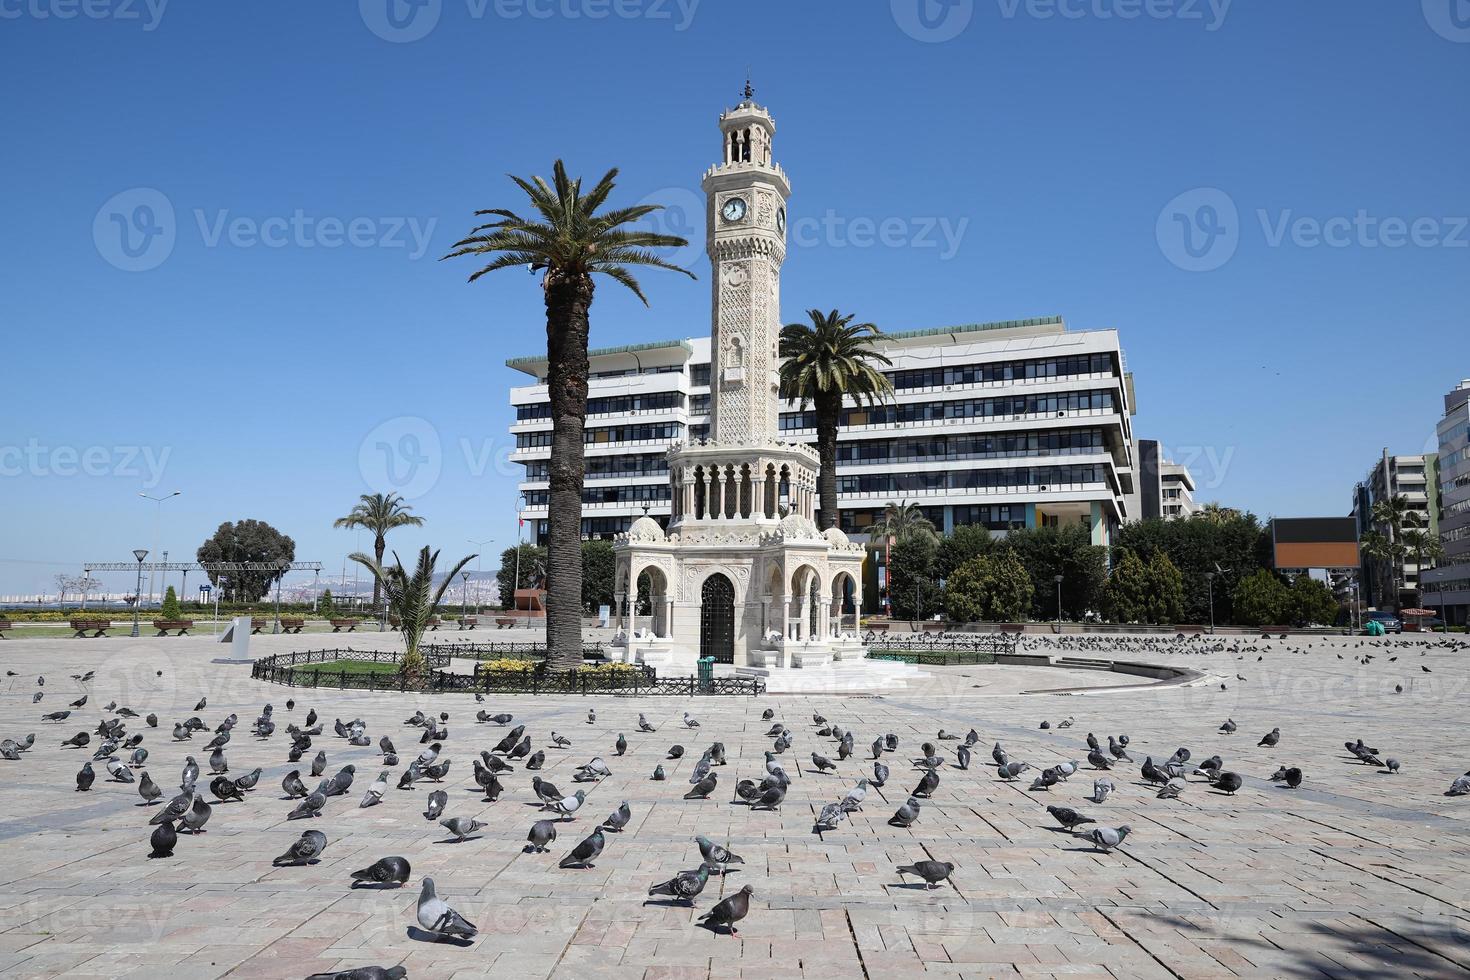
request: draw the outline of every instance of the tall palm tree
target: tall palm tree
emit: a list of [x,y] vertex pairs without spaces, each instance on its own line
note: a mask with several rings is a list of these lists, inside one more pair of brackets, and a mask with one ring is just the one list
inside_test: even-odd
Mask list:
[[1402,578],[1402,559],[1403,555],[1402,540],[1405,525],[1410,522],[1417,523],[1417,516],[1410,511],[1412,506],[1404,495],[1396,494],[1376,501],[1372,506],[1371,515],[1373,522],[1382,529],[1392,553],[1388,558],[1390,585],[1395,606],[1399,603]]
[[1398,558],[1402,553],[1402,544],[1391,540],[1386,534],[1376,530],[1369,530],[1362,533],[1360,540],[1360,551],[1372,561],[1371,569],[1378,584],[1380,605],[1385,595],[1392,592],[1396,603],[1395,577],[1392,570]]
[[872,340],[882,334],[872,323],[852,323],[853,316],[813,309],[808,311],[809,323],[787,323],[780,334],[780,385],[782,396],[803,408],[810,403],[815,409],[818,451],[820,459],[819,486],[820,514],[818,523],[821,530],[838,524],[836,465],[838,429],[844,396],[852,396],[872,406],[893,390],[890,381],[875,365],[891,365],[891,360],[871,346]]
[[411,682],[422,681],[425,663],[419,646],[436,609],[459,572],[477,556],[471,555],[460,560],[443,578],[437,588],[433,585],[439,553],[426,546],[421,549],[413,574],[406,571],[395,552],[395,566],[384,568],[380,562],[362,553],[353,553],[349,558],[368,569],[385,592],[389,608],[400,621],[400,630],[405,646],[401,669]]
[[1196,516],[1216,526],[1222,525],[1240,516],[1240,511],[1234,508],[1226,507],[1215,500],[1204,504],[1197,512]]
[[937,539],[938,533],[932,521],[924,515],[918,504],[905,500],[897,502],[890,502],[886,505],[882,519],[873,526],[870,533],[874,536],[884,538],[896,543],[913,536],[926,536]]
[[[404,502],[400,495],[394,493],[382,494],[362,494],[359,501],[347,515],[334,521],[333,528],[364,529],[374,534],[374,560],[381,566],[386,548],[385,534],[394,529],[407,526],[422,526],[424,519],[411,513],[412,507]],[[380,608],[381,582],[374,579],[373,608],[376,613]]]
[[553,427],[549,466],[547,642],[550,667],[566,669],[581,663],[581,511],[584,480],[583,435],[588,394],[589,313],[594,293],[594,274],[604,275],[629,289],[647,306],[647,300],[629,268],[642,265],[693,274],[661,258],[650,249],[687,245],[685,238],[626,227],[661,209],[657,204],[601,211],[615,185],[616,169],[611,170],[585,195],[580,179],[570,179],[562,161],[556,160],[550,185],[541,177],[511,179],[529,199],[535,215],[528,217],[500,207],[475,212],[496,219],[473,229],[445,258],[469,255],[492,257],[468,278],[471,283],[498,269],[523,267],[542,272],[548,356],[546,375]]
[[[1423,605],[1423,577],[1427,565],[1437,564],[1444,556],[1444,550],[1438,536],[1419,526],[1410,526],[1402,532],[1401,541],[1405,554],[1413,556],[1417,568],[1418,583],[1416,604]],[[1414,514],[1409,516],[1416,518],[1410,524],[1417,525],[1421,523]]]

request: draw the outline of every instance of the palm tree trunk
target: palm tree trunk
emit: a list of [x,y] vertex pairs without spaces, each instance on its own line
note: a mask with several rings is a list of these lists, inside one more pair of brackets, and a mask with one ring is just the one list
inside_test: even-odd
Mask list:
[[[374,553],[377,566],[381,569],[386,546],[385,537],[382,533],[376,533],[374,543]],[[381,582],[374,576],[373,609],[375,617],[380,614]]]
[[820,530],[839,525],[839,517],[836,470],[838,427],[842,403],[842,395],[822,393],[813,400],[817,424],[817,439],[820,462],[819,477],[819,494],[820,512],[817,523]]
[[589,359],[588,354],[589,329],[588,312],[595,289],[589,277],[564,278],[548,276],[546,291],[548,362],[547,379],[553,430],[549,467],[548,541],[546,613],[549,668],[568,670],[581,666],[581,598],[582,591],[581,516],[585,466],[583,437],[588,394]]

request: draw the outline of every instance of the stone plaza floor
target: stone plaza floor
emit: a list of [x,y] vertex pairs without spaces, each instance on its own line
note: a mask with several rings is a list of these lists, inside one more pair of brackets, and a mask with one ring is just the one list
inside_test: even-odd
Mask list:
[[[33,749],[0,765],[0,969],[7,977],[294,977],[367,965],[405,965],[410,977],[721,977],[1098,976],[1455,976],[1470,970],[1470,799],[1443,795],[1470,763],[1465,712],[1469,653],[1405,639],[1220,640],[1215,652],[1165,641],[1093,640],[1085,655],[1181,664],[1215,675],[1207,685],[1095,693],[1020,695],[1040,673],[1071,684],[1068,672],[987,667],[934,668],[924,686],[880,697],[534,698],[367,694],[267,686],[207,638],[14,640],[0,642],[0,738],[37,734]],[[187,753],[199,760],[207,799],[209,731],[175,743],[171,730],[204,696],[210,732],[232,711],[240,717],[227,753],[231,775],[265,769],[247,802],[217,804],[203,835],[181,836],[173,858],[149,859],[149,816],[134,786],[110,781],[101,762],[91,792],[75,792],[75,774],[94,749],[60,748],[63,739],[97,726],[109,701],[160,717],[156,730],[129,719],[151,753],[146,766],[169,798]],[[541,814],[519,763],[498,803],[483,803],[470,762],[505,732],[473,721],[477,708],[513,713],[548,759],[540,775],[570,792],[574,767],[600,755],[612,769],[545,855],[523,853],[527,830]],[[391,737],[406,764],[418,751],[420,730],[402,724],[416,710],[448,713],[448,816],[477,816],[490,826],[462,844],[421,815],[432,783],[389,792],[377,807],[357,806],[380,769],[379,736]],[[324,747],[330,773],[353,762],[357,781],[315,821],[286,821],[287,726],[313,708],[326,725],[299,768]],[[1133,759],[1110,772],[1117,789],[1101,806],[1088,801],[1095,773],[1088,765],[1048,792],[999,779],[989,756],[994,742],[1038,768],[1085,758],[1087,732],[1129,735]],[[962,734],[972,727],[981,735],[968,772],[952,768],[954,741],[936,743],[950,761],[912,828],[887,825],[921,775],[907,763],[942,728]],[[1195,776],[1180,800],[1160,800],[1138,773],[1146,754],[1160,762],[1184,745],[1195,763],[1217,752],[1246,785],[1232,797]],[[793,782],[779,813],[731,805],[736,780],[762,777],[769,707],[796,735],[782,761]],[[646,900],[648,886],[699,865],[698,833],[745,857],[737,872],[711,881],[692,908]],[[889,731],[900,738],[889,783],[833,832],[813,833],[813,815],[872,770],[870,742]],[[409,929],[422,876],[481,931],[467,946],[422,941]],[[558,870],[557,861],[625,799],[634,817],[589,870]],[[1065,805],[1132,833],[1114,853],[1102,853],[1049,818],[1046,803]],[[695,917],[746,883],[756,894],[737,939],[696,926]],[[352,890],[349,873],[389,854],[412,862],[411,882],[398,891]],[[700,751],[718,739],[729,752],[710,800],[682,800]],[[837,758],[835,741],[815,735],[814,711],[855,732],[856,752],[831,775],[814,772],[811,751]],[[271,864],[310,824],[330,842],[319,864],[278,869]],[[894,868],[925,858],[955,863],[952,881],[933,891],[900,879]],[[1403,764],[1397,775],[1358,762],[1342,744],[1360,738]],[[363,718],[373,747],[352,747],[332,734],[333,719]],[[321,637],[259,637],[253,655],[324,645]],[[261,741],[249,730],[267,701],[273,704],[277,733]],[[332,637],[333,645],[392,649],[396,636]],[[1267,778],[1282,764],[1301,767],[1305,783],[1294,791]],[[90,701],[61,723],[39,721],[86,692]],[[552,729],[572,740],[570,749],[549,748]],[[1275,749],[1256,745],[1275,726],[1282,732]],[[1227,716],[1240,726],[1235,736],[1216,734]],[[685,710],[702,722],[697,732],[681,726]],[[625,757],[613,755],[619,732],[630,744]],[[659,731],[636,731],[639,710]],[[665,759],[676,742],[688,750],[680,761]],[[97,671],[85,688],[69,675]],[[649,780],[661,762],[669,780]]]

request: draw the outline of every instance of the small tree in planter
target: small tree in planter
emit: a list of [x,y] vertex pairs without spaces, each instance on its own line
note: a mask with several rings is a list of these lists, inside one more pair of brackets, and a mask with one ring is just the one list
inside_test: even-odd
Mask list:
[[417,685],[425,680],[425,662],[419,646],[437,607],[461,570],[477,556],[466,556],[447,572],[438,586],[434,586],[435,570],[439,554],[426,546],[421,549],[413,574],[408,573],[395,552],[395,565],[386,569],[368,555],[354,552],[349,558],[368,569],[380,585],[389,613],[400,621],[400,631],[405,647],[401,669],[410,684]]
[[179,601],[173,586],[168,586],[165,593],[162,603],[160,615],[161,620],[171,622],[180,622],[183,618]]
[[336,609],[333,596],[330,589],[325,589],[319,598],[318,605],[318,612],[323,618],[328,619],[334,618],[336,614]]

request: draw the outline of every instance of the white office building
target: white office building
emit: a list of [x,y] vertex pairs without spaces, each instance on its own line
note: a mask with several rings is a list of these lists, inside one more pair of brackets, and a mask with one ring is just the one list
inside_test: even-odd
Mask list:
[[[838,485],[843,530],[859,534],[879,518],[889,501],[915,501],[942,530],[978,523],[998,532],[1021,527],[1074,524],[1088,527],[1094,543],[1108,545],[1118,524],[1143,516],[1128,507],[1136,499],[1133,386],[1116,330],[1070,330],[1059,316],[886,333],[878,346],[894,362],[886,371],[896,391],[879,407],[848,404],[840,430]],[[710,436],[710,338],[704,337],[593,350],[586,449],[583,535],[610,539],[645,513],[667,526],[671,511],[668,447]],[[509,393],[515,411],[513,461],[524,464],[524,512],[536,542],[544,541],[551,431],[544,355],[515,358],[506,363],[531,377]],[[782,402],[778,423],[783,440],[815,442],[814,416]],[[1187,495],[1174,505],[1192,507],[1192,480],[1178,467],[1165,485]]]
[[1466,625],[1470,620],[1470,380],[1464,380],[1444,398],[1444,415],[1436,427],[1438,443],[1438,481],[1437,526],[1444,555],[1439,567],[1424,572],[1423,600],[1429,609],[1443,610],[1445,622],[1456,625]]

